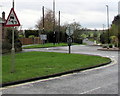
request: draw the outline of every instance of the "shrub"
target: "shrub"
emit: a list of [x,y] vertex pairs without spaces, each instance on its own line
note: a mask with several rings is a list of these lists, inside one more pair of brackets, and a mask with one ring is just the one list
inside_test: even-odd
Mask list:
[[5,53],[10,52],[11,48],[12,48],[11,43],[7,42],[8,41],[3,41],[2,44],[2,53]]
[[19,35],[19,38],[23,38],[25,36],[23,35]]
[[30,35],[29,38],[34,38],[35,36],[34,35]]
[[74,39],[74,43],[83,44],[83,40],[81,39]]
[[10,43],[6,41],[3,41],[2,44],[2,49],[6,49],[10,50],[12,47]]
[[39,31],[37,30],[25,30],[25,36],[27,39],[30,35],[34,35],[36,37],[40,36],[39,35]]
[[109,44],[109,48],[112,48],[114,46],[111,44]]
[[[6,37],[4,41],[2,41],[2,53],[6,53],[11,51],[12,45],[12,29],[11,28],[7,28],[6,31]],[[14,39],[15,41],[15,51],[18,51],[16,52],[21,51],[22,51],[22,45],[19,39],[18,38],[18,32],[15,28],[15,35],[14,33],[15,37]]]

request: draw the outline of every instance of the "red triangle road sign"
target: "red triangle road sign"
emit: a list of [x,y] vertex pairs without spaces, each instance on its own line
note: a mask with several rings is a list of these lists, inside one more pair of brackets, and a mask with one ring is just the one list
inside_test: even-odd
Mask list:
[[5,26],[5,27],[9,27],[20,26],[20,23],[14,10],[14,8],[11,8],[11,10],[6,21]]

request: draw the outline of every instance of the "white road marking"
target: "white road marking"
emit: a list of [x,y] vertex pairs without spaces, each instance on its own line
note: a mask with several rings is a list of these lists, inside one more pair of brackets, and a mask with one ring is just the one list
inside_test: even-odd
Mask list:
[[84,92],[79,94],[85,94],[96,90],[101,88],[102,87],[97,87],[97,88],[87,91]]
[[101,88],[105,88],[103,87],[109,86],[113,84],[114,84],[113,82],[112,84],[108,84],[105,86],[104,85],[100,87],[95,88],[87,91],[85,91],[79,94],[86,94],[92,92]]
[[[16,85],[9,86],[2,88],[0,88],[0,90],[2,90],[15,87],[21,86],[25,85],[32,84],[39,82],[51,80],[57,79],[63,77],[72,75],[77,74],[79,73],[71,73],[69,74],[63,75],[58,77],[54,77],[46,79],[33,81],[29,82]],[[87,72],[99,69],[105,68],[113,65],[117,63],[117,61],[116,60],[112,60],[113,63],[111,64],[105,65],[107,66],[102,66],[97,68],[86,70],[80,72],[84,73],[82,72]]]

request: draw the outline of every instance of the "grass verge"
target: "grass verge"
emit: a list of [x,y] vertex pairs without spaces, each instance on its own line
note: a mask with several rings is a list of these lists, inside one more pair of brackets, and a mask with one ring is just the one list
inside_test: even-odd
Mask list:
[[25,53],[17,53],[15,56],[15,73],[10,73],[11,67],[11,55],[6,55],[2,56],[2,82],[5,83],[16,81],[28,79],[32,78],[37,77],[45,76],[62,72],[78,69],[82,68],[86,68],[92,66],[98,65],[102,63],[106,63],[110,61],[110,59],[108,58],[97,56],[82,55],[78,54],[71,54],[63,53],[45,52],[27,52]]
[[[63,43],[55,44],[55,45],[52,43],[47,43],[45,44],[40,44],[27,46],[23,47],[23,49],[27,49],[38,48],[42,48],[55,47],[64,46],[68,46],[68,44],[67,43]],[[79,45],[76,43],[72,43],[72,45]]]

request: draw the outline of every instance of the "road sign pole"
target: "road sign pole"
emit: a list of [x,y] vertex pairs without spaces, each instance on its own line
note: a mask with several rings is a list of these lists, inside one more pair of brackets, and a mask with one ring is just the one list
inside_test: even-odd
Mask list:
[[71,47],[69,43],[69,55],[71,52]]
[[11,61],[11,73],[14,73],[15,71],[15,53],[14,40],[14,26],[12,29],[12,43],[11,56],[12,54],[11,58],[12,56]]
[[[68,44],[69,42],[69,55],[71,53],[71,49],[70,42],[71,41],[69,40]],[[70,34],[70,25],[69,27],[69,34]],[[70,40],[70,37],[69,35],[69,38]]]
[[14,10],[14,0],[13,1],[13,7],[11,9],[7,19],[5,23],[5,27],[12,27],[12,43],[11,56],[11,69],[10,67],[11,71],[10,69],[11,73],[14,73],[15,71],[15,46],[14,41],[15,43],[15,37],[14,39],[15,35],[14,37],[15,33],[14,30],[15,32],[14,27],[16,26],[20,26],[20,23]]
[[74,29],[70,26],[68,26],[66,30],[66,33],[68,36],[67,40],[69,49],[69,55],[71,52],[71,46],[72,40],[71,36],[74,32]]
[[71,41],[72,43],[71,38],[69,35],[67,42],[68,42],[69,51],[69,55],[71,52]]

